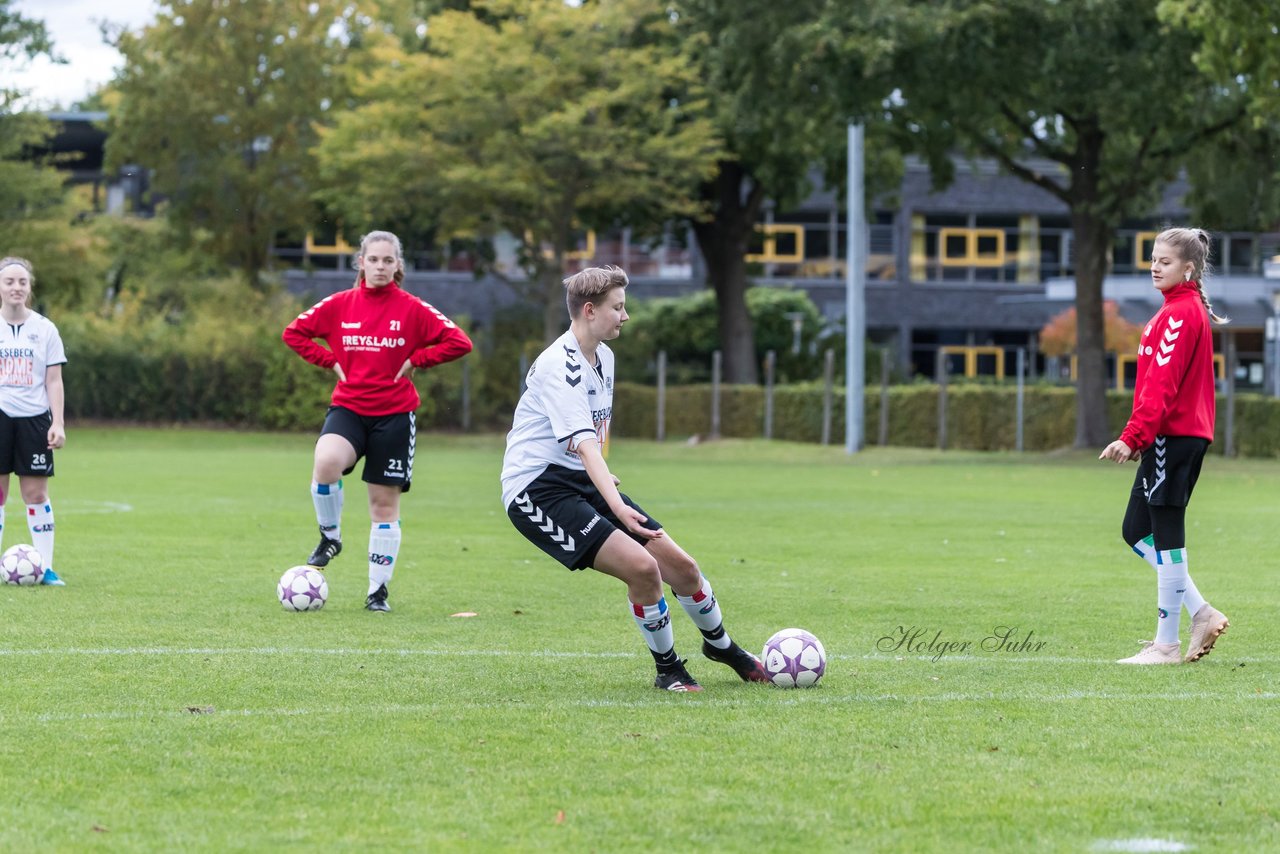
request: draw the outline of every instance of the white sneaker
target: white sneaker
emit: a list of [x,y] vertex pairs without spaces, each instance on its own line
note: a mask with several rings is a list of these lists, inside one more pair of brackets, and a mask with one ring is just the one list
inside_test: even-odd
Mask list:
[[1146,641],[1141,651],[1131,657],[1118,660],[1116,663],[1138,665],[1179,664],[1183,661],[1180,649],[1180,644],[1176,642],[1166,643],[1157,643],[1153,641]]
[[1207,603],[1199,608],[1192,619],[1189,648],[1185,660],[1189,663],[1199,660],[1210,652],[1217,640],[1229,626],[1229,622],[1225,615]]

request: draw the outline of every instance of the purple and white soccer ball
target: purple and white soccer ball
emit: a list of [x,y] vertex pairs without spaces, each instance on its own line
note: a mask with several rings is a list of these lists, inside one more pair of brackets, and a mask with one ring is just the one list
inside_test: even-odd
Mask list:
[[825,671],[826,655],[823,645],[815,636],[800,628],[787,628],[776,633],[765,643],[762,658],[765,669],[774,685],[787,688],[812,686],[817,683]]
[[296,566],[286,571],[281,578],[277,587],[278,598],[285,609],[291,611],[312,611],[321,609],[327,601],[328,585],[324,574],[314,567],[306,566]]
[[16,544],[4,552],[0,559],[0,578],[7,584],[26,586],[40,585],[44,575],[43,558],[37,549],[27,544]]

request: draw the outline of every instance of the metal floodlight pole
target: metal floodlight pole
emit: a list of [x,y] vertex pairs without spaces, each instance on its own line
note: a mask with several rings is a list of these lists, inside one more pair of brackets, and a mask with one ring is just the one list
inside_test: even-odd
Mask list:
[[846,273],[846,451],[850,455],[861,449],[864,443],[865,299],[866,229],[864,211],[864,128],[859,124],[849,123],[847,129],[848,147]]

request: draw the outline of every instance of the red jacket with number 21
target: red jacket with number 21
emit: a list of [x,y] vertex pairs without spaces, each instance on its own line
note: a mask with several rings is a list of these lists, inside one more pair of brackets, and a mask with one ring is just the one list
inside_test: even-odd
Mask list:
[[[427,368],[465,356],[473,348],[470,338],[440,311],[392,283],[378,288],[367,287],[362,279],[358,286],[331,295],[298,316],[282,333],[283,341],[307,361],[325,369],[340,364],[346,379],[336,384],[330,402],[364,416],[380,416],[411,412],[420,406],[420,396],[409,376],[395,379],[407,358],[415,368]],[[328,350],[313,341],[318,338],[328,343]]]

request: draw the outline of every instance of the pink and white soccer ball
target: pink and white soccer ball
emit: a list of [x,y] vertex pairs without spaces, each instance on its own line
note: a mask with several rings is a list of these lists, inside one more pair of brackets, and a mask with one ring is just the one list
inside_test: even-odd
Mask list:
[[775,633],[765,644],[762,657],[765,669],[774,685],[782,687],[808,687],[817,683],[825,671],[826,655],[823,645],[815,636],[800,628],[788,628]]
[[286,571],[281,578],[277,587],[278,598],[285,609],[291,611],[312,611],[321,609],[327,601],[328,591],[327,580],[322,572],[311,566],[296,566]]
[[0,578],[7,584],[30,586],[40,584],[44,576],[43,557],[32,545],[18,544],[7,549],[0,558]]

